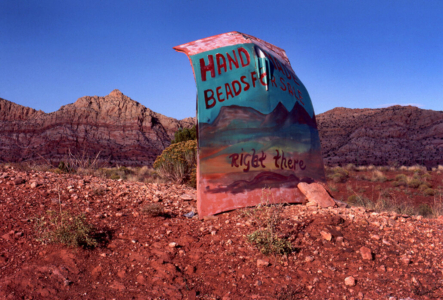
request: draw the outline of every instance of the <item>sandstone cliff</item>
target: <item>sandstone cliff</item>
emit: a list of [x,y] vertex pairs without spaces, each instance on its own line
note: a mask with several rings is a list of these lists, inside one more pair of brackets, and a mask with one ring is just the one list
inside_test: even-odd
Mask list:
[[353,163],[359,165],[387,165],[396,163],[402,165],[410,165],[419,164],[433,167],[439,164],[443,164],[443,111],[425,110],[410,106],[393,106],[388,108],[376,109],[358,109],[336,108],[316,116],[319,130],[325,165],[344,165],[348,163]]
[[94,157],[99,153],[102,160],[111,164],[132,165],[151,165],[164,148],[169,145],[175,131],[180,127],[190,127],[195,123],[195,118],[187,118],[181,121],[161,115],[122,94],[119,90],[115,90],[105,97],[89,96],[79,98],[75,103],[62,106],[57,112],[47,113],[18,105],[0,98],[0,162],[37,161],[47,160],[56,163],[66,158],[69,149],[75,156],[85,153],[90,157]]

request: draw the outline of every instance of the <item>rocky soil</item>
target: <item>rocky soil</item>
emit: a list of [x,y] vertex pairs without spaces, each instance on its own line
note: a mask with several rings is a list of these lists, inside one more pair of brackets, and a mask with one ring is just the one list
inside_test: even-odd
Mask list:
[[[258,229],[257,209],[252,208],[228,212],[201,220],[196,216],[189,218],[183,215],[196,210],[195,190],[183,185],[130,182],[100,179],[95,177],[32,171],[21,171],[0,165],[0,299],[430,299],[443,299],[443,220],[369,211],[362,208],[320,208],[315,206],[287,205],[282,208],[276,234],[290,240],[295,251],[286,256],[264,255],[244,237]],[[45,215],[47,210],[64,211],[86,214],[87,220],[98,229],[101,244],[94,249],[71,248],[58,244],[43,245],[36,240],[35,219]],[[164,208],[166,215],[153,217],[143,213],[145,206],[155,202]]]
[[350,162],[359,165],[392,165],[396,164],[409,166],[417,164],[435,167],[439,164],[443,164],[443,111],[426,110],[411,106],[393,106],[388,108],[376,109],[358,109],[336,108],[316,116],[322,146],[324,161],[326,165],[345,165]]
[[69,151],[76,157],[88,157],[92,159],[99,155],[101,162],[112,165],[118,164],[127,166],[136,165],[152,165],[156,158],[169,144],[178,128],[183,127],[191,127],[195,121],[192,117],[180,121],[157,113],[124,95],[119,90],[115,90],[105,97],[89,96],[79,98],[75,103],[62,106],[58,111],[51,113],[46,113],[22,106],[0,98],[0,162],[20,162],[24,161],[45,163],[49,162],[57,164],[62,160],[66,161]]

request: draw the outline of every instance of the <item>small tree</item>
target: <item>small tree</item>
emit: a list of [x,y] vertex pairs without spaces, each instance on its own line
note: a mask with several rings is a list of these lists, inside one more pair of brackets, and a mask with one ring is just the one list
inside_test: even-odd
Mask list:
[[197,138],[197,132],[195,124],[192,128],[181,128],[177,131],[176,131],[174,135],[174,139],[171,142],[171,144],[192,140],[196,140]]

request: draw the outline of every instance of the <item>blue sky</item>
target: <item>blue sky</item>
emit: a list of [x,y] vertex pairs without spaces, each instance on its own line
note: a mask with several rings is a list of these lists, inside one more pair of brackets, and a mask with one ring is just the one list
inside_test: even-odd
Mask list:
[[119,89],[126,95],[155,111],[179,119],[195,115],[196,88],[191,67],[186,55],[173,51],[173,46],[210,36],[231,31],[240,31],[257,37],[285,49],[295,71],[309,92],[317,114],[339,106],[353,108],[377,108],[397,104],[412,104],[425,109],[443,110],[443,0],[412,1],[406,0],[339,1],[335,0],[279,1],[164,0],[160,1],[32,1],[0,0],[0,97],[27,106],[47,112],[52,112],[82,96],[107,95],[114,89]]

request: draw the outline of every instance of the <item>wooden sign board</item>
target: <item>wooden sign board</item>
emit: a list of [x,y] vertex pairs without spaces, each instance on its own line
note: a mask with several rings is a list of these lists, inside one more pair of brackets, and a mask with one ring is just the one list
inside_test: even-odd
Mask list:
[[256,205],[262,201],[263,189],[269,189],[273,196],[269,201],[294,203],[303,201],[304,197],[297,188],[298,182],[324,181],[325,177],[320,142],[313,108],[308,92],[292,68],[284,50],[254,37],[237,32],[230,32],[174,47],[175,50],[186,53],[191,62],[197,86],[197,133],[198,137],[197,190],[197,205],[200,218],[233,209]]

